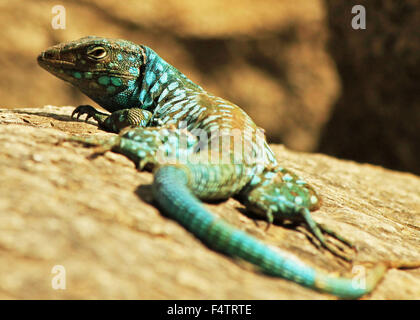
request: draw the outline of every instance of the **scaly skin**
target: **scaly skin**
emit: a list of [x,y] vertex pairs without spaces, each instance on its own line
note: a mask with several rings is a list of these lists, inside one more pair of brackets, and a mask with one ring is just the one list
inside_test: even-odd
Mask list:
[[325,248],[340,257],[349,260],[340,248],[336,248],[326,241],[324,234],[329,234],[352,248],[351,243],[328,229],[315,223],[309,212],[319,207],[320,199],[311,186],[288,170],[280,167],[265,139],[262,129],[258,128],[246,113],[236,105],[208,93],[162,59],[151,49],[143,45],[137,45],[125,40],[88,37],[54,46],[40,54],[38,61],[43,68],[60,78],[74,85],[112,114],[101,113],[89,105],[79,106],[72,114],[79,116],[84,114],[95,119],[101,128],[121,134],[106,141],[72,138],[88,144],[99,145],[103,151],[112,150],[125,154],[137,163],[141,170],[146,164],[155,168],[153,188],[154,198],[163,210],[209,246],[228,255],[242,258],[256,265],[265,273],[294,281],[310,288],[345,298],[356,298],[368,293],[373,289],[389,267],[417,267],[420,263],[379,263],[366,278],[366,287],[362,288],[352,285],[352,279],[330,276],[312,268],[278,250],[273,250],[249,235],[230,226],[205,209],[199,200],[225,199],[235,195],[248,209],[267,218],[269,224],[275,219],[303,222]]

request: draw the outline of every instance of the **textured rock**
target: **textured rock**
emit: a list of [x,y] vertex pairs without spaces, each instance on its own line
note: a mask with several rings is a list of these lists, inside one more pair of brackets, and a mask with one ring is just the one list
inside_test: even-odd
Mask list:
[[[149,172],[137,172],[133,163],[121,155],[109,152],[103,156],[89,157],[93,151],[80,145],[61,141],[70,134],[93,134],[105,137],[112,134],[101,132],[94,125],[72,120],[69,116],[73,108],[44,107],[39,109],[0,110],[0,298],[85,298],[188,299],[323,299],[331,296],[318,293],[282,279],[276,279],[260,274],[246,264],[237,262],[209,249],[175,222],[162,215],[151,203],[150,184],[153,178]],[[273,146],[278,158],[288,167],[313,184],[323,197],[324,205],[314,215],[315,220],[326,224],[355,242],[359,250],[354,262],[396,259],[420,260],[420,178],[411,174],[395,172],[374,166],[339,160],[323,155],[292,152],[281,146]],[[342,273],[351,276],[351,266],[342,262],[324,250],[318,251],[307,237],[311,238],[302,226],[296,230],[274,225],[265,233],[265,222],[240,213],[241,204],[231,199],[223,203],[208,205],[211,210],[231,223],[269,244],[287,251],[320,270]],[[420,270],[391,270],[370,297],[377,299],[420,299]],[[66,271],[66,290],[53,290],[51,284],[54,275],[51,271],[55,265],[63,265]]]

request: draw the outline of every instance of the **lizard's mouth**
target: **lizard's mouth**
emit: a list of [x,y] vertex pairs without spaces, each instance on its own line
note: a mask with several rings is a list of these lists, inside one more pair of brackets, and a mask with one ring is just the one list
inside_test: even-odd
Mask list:
[[43,51],[37,58],[38,64],[45,69],[49,70],[64,69],[70,69],[75,67],[75,65],[73,62],[62,60],[53,53],[49,51]]

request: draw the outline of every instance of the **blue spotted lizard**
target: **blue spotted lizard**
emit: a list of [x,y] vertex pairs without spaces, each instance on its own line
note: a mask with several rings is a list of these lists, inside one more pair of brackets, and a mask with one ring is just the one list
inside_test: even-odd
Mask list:
[[358,298],[372,291],[389,268],[418,267],[420,263],[390,262],[377,263],[368,274],[365,287],[354,285],[351,278],[333,276],[314,269],[276,248],[269,247],[246,233],[231,226],[214,215],[204,207],[200,200],[226,199],[233,196],[240,200],[249,210],[266,218],[269,224],[275,219],[303,222],[323,247],[338,256],[349,260],[338,245],[334,246],[325,239],[324,234],[334,237],[347,246],[354,247],[350,242],[312,219],[310,212],[320,207],[320,199],[311,186],[288,170],[280,166],[267,143],[262,129],[257,127],[244,111],[232,103],[207,92],[161,58],[149,47],[124,40],[89,36],[78,40],[60,44],[49,48],[38,56],[39,65],[56,76],[74,85],[111,114],[103,113],[88,105],[78,106],[71,117],[86,114],[87,119],[94,118],[100,127],[108,131],[120,133],[106,141],[93,138],[71,138],[88,144],[100,146],[102,151],[112,150],[122,153],[135,161],[142,170],[145,166],[154,167],[153,197],[161,209],[213,249],[231,256],[241,258],[257,266],[264,273],[293,281],[307,287],[344,298]]

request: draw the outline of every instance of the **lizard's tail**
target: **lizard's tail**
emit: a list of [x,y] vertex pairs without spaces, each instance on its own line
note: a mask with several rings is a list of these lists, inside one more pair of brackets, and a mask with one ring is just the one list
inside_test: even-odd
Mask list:
[[155,171],[153,187],[154,198],[165,212],[181,224],[211,248],[234,257],[239,257],[261,268],[264,273],[284,278],[319,291],[330,293],[342,298],[358,298],[370,292],[380,280],[390,265],[380,264],[373,268],[367,276],[356,279],[337,277],[315,271],[312,267],[307,266],[296,258],[275,248],[271,248],[242,231],[234,228],[215,216],[205,208],[192,191],[195,183],[203,185],[203,176],[200,181],[192,181],[190,175],[186,173],[194,165],[182,166],[165,165]]

